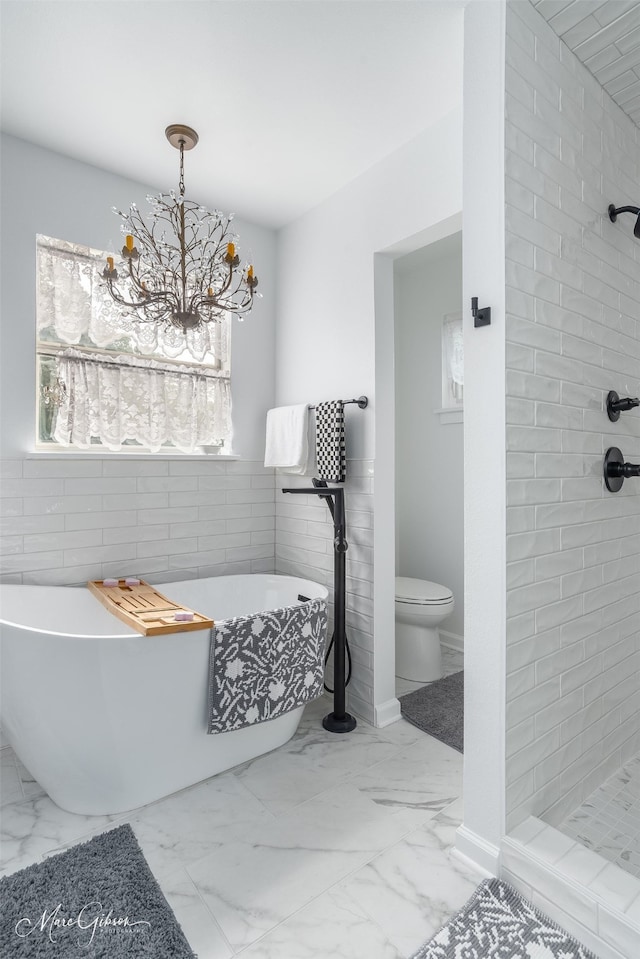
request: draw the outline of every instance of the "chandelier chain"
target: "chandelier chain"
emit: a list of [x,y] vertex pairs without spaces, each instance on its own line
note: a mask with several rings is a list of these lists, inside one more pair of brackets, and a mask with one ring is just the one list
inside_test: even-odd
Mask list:
[[182,138],[180,141],[180,169],[179,186],[180,196],[184,197],[185,193],[184,172],[184,141]]

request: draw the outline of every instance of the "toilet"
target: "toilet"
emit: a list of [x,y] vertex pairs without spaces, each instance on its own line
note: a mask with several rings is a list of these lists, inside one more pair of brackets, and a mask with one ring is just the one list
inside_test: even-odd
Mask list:
[[454,610],[454,598],[451,589],[433,582],[407,577],[397,577],[395,583],[395,613],[396,627],[395,640],[397,677],[418,682],[430,682],[442,677],[442,663],[439,632],[438,627]]

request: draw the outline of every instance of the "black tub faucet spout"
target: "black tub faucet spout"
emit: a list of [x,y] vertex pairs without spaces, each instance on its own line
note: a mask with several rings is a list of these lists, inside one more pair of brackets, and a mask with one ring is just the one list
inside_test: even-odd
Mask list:
[[[334,522],[335,546],[341,552],[345,552],[348,547],[346,539],[346,521],[344,499],[344,489],[340,487],[331,488],[318,485],[311,488],[283,488],[281,492],[294,494],[317,495],[326,499]],[[335,503],[331,502],[331,498],[335,499]]]

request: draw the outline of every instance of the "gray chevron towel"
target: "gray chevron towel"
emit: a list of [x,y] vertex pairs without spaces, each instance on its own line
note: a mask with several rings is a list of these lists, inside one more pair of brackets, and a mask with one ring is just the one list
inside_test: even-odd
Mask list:
[[346,476],[346,452],[344,422],[344,407],[341,400],[318,403],[316,407],[316,448],[317,472],[320,479],[335,482],[345,482]]

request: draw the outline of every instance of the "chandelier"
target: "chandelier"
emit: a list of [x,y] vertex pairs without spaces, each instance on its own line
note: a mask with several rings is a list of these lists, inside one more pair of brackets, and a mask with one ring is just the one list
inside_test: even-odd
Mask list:
[[209,212],[206,208],[185,198],[184,171],[184,151],[194,148],[198,141],[198,134],[188,126],[173,123],[164,130],[168,140],[180,153],[179,195],[172,189],[169,194],[146,195],[151,207],[147,225],[134,202],[126,214],[114,207],[113,211],[122,218],[121,230],[125,237],[122,275],[115,266],[113,257],[109,255],[102,275],[111,298],[127,312],[142,320],[187,332],[201,329],[203,325],[218,322],[226,313],[241,317],[251,310],[258,281],[252,265],[240,267],[240,258],[236,251],[237,235],[229,231],[233,215],[226,216],[218,211]]

